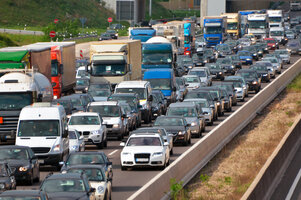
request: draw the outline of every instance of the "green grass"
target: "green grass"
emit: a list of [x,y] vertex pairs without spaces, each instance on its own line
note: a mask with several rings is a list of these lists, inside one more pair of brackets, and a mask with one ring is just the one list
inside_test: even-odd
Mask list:
[[149,0],[146,0],[145,17],[146,20],[153,19],[158,19],[173,18],[173,15],[171,11],[165,8],[157,2],[160,2],[160,0],[152,0],[152,14],[150,18],[149,13]]
[[289,91],[297,92],[301,92],[301,74],[299,74],[287,87]]
[[50,41],[44,36],[27,35],[15,34],[9,34],[1,33],[0,36],[0,47],[13,46],[20,46],[29,44],[37,42]]
[[43,0],[1,0],[0,12],[1,14],[0,23],[0,27],[24,27],[25,23],[29,27],[44,27],[55,19],[58,19],[63,21],[76,19],[83,18],[87,19],[85,26],[92,27],[104,27],[108,26],[107,19],[109,16],[115,18],[114,14],[99,4],[99,0],[53,0],[49,1]]

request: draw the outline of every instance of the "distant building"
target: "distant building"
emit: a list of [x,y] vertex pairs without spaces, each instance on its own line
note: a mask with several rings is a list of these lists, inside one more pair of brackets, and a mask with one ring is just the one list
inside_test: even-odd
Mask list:
[[101,2],[104,2],[106,8],[112,10],[116,15],[116,19],[122,21],[128,21],[136,23],[143,21],[145,16],[145,1],[147,0],[101,0]]

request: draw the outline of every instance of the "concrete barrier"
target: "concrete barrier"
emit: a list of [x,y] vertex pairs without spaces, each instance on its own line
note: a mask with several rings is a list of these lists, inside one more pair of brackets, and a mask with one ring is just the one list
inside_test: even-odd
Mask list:
[[295,154],[298,148],[301,143],[301,137],[300,133],[301,127],[301,114],[298,119],[294,123],[293,125],[286,134],[281,141],[260,171],[244,195],[243,194],[242,200],[261,200],[270,199],[278,184],[281,179],[281,177],[286,170],[289,165],[291,160]]
[[241,107],[229,117],[221,123],[185,152],[168,167],[158,174],[145,185],[132,195],[129,199],[135,199],[139,200],[142,199],[146,200],[157,199],[167,199],[169,194],[170,186],[170,179],[174,178],[178,181],[183,181],[183,185],[186,185],[196,174],[204,166],[236,135],[256,116],[258,112],[259,112],[277,96],[301,71],[301,58],[298,61],[274,80],[266,87]]

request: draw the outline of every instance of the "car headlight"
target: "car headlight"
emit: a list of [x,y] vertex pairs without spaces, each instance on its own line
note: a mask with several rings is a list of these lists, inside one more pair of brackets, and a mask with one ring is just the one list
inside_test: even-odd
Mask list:
[[267,76],[267,74],[263,74],[263,76]]
[[232,64],[231,66],[232,70],[234,67]]
[[250,61],[252,59],[248,58],[246,60]]
[[161,152],[155,152],[154,154],[153,152],[153,157],[162,156],[163,156],[163,153]]
[[257,81],[253,81],[252,84],[257,84],[258,82]]
[[257,56],[256,52],[255,54],[254,52],[253,56]]
[[119,128],[120,126],[120,124],[115,124],[114,123],[113,128]]
[[272,46],[273,47],[275,47],[274,43]]
[[196,122],[192,122],[191,125],[192,126],[196,126],[198,124]]
[[101,194],[104,193],[105,190],[104,187],[100,186],[97,188],[97,192]]
[[55,145],[55,147],[53,149],[53,151],[60,151],[60,144],[59,144]]
[[71,147],[71,150],[77,150],[78,148],[79,147],[75,145]]
[[265,48],[263,49],[267,51],[268,49],[269,48]]
[[220,106],[220,102],[217,102],[217,105]]
[[28,170],[29,168],[29,166],[21,166],[23,167],[19,167],[19,171],[24,172]]
[[99,130],[93,130],[95,131],[91,131],[92,135],[96,135],[101,133],[100,132]]
[[131,155],[131,153],[129,152],[123,152],[122,155],[127,156],[127,155]]
[[219,74],[222,74],[222,72],[219,72]]
[[5,184],[1,183],[0,185],[0,189],[5,189]]
[[188,66],[189,69],[193,68],[193,66]]

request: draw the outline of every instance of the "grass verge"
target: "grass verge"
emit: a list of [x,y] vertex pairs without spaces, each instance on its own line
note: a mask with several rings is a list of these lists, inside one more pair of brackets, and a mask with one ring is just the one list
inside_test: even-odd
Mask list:
[[240,199],[252,182],[264,164],[281,140],[289,128],[301,112],[301,75],[299,75],[268,107],[263,110],[262,115],[257,117],[218,154],[214,159],[210,161],[184,189],[185,199],[204,199],[208,200],[231,199],[231,200]]

